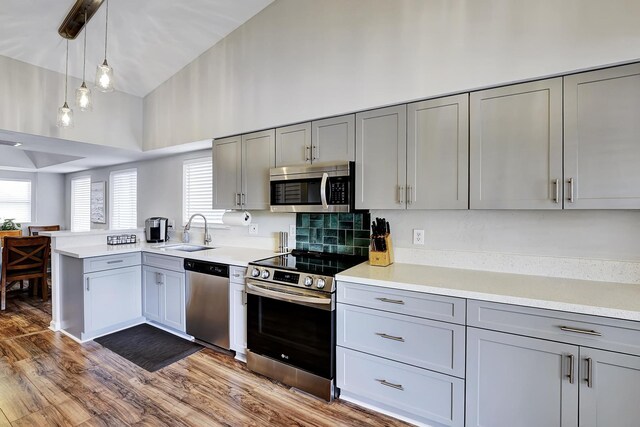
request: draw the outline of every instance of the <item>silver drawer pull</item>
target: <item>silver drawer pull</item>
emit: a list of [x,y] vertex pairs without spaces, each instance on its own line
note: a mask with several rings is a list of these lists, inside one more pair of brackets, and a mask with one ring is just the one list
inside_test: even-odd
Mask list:
[[396,389],[402,391],[404,391],[404,389],[402,385],[400,384],[396,384],[385,381],[387,380],[381,379],[374,379],[382,385]]
[[383,338],[387,339],[401,342],[405,342],[405,339],[402,337],[394,336],[383,333],[374,333],[377,335]]
[[378,300],[382,302],[404,305],[405,304],[403,300],[398,300],[390,299],[382,297],[379,297],[375,299]]
[[569,332],[585,334],[595,336],[602,336],[602,334],[594,330],[589,330],[576,328],[565,326],[559,326],[560,329],[564,331]]
[[114,264],[123,262],[123,260],[121,259],[119,260],[107,261],[107,264]]
[[233,277],[239,278],[237,277],[241,277],[241,274],[235,273],[234,272]]

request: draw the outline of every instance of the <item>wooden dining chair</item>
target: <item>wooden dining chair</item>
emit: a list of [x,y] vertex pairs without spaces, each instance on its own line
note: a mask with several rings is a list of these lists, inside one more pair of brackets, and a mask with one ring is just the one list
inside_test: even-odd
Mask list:
[[47,231],[60,231],[60,225],[50,225],[48,226],[28,226],[28,232],[29,236],[38,236],[40,232]]
[[39,283],[41,286],[43,300],[48,300],[47,263],[50,252],[50,238],[46,236],[38,236],[36,237],[6,237],[2,253],[2,261],[0,283],[0,310],[5,310],[6,306],[6,295],[7,285],[15,281],[33,280],[34,289]]

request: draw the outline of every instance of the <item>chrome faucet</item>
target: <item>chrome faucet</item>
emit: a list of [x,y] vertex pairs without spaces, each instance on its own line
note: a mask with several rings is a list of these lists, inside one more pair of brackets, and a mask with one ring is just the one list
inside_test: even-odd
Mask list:
[[189,232],[191,225],[191,223],[194,217],[199,216],[203,218],[205,224],[204,241],[204,245],[206,246],[212,242],[211,236],[208,231],[208,226],[206,217],[202,214],[196,213],[191,216],[187,224],[185,225],[183,233],[183,237],[182,239],[184,243],[189,243],[190,238],[189,236]]

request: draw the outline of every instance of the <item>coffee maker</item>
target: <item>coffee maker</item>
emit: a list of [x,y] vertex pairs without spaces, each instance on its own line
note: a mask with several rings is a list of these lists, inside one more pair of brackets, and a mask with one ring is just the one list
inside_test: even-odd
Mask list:
[[153,217],[145,220],[145,236],[147,242],[152,243],[164,242],[168,240],[168,219],[163,217]]

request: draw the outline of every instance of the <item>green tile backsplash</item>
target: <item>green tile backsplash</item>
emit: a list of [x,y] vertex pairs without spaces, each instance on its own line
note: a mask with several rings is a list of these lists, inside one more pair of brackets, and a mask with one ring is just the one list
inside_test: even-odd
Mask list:
[[368,256],[370,231],[370,213],[339,213],[329,214],[297,213],[296,218],[296,249],[354,255]]

